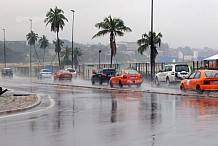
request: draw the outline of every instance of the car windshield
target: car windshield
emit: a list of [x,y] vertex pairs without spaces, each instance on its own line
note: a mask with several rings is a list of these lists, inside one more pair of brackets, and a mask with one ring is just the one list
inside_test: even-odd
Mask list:
[[218,71],[205,71],[205,76],[207,77],[211,77],[218,76]]
[[137,71],[133,70],[125,70],[124,73],[127,74],[139,74]]
[[175,71],[178,72],[184,71],[189,72],[189,68],[188,65],[176,65],[175,67]]

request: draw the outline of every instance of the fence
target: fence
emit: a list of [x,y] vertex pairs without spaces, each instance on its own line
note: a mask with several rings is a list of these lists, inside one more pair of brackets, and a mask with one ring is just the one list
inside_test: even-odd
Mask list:
[[[120,70],[125,68],[129,68],[137,70],[138,72],[142,74],[142,76],[146,79],[150,78],[151,72],[151,68],[150,63],[120,63],[118,64],[112,64],[112,68],[116,68],[116,70]],[[100,67],[97,63],[95,64],[84,64],[80,65],[77,67],[77,71],[80,76],[85,79],[90,79],[90,77],[92,73],[92,71],[97,69],[98,68],[110,68],[110,64],[100,64]],[[12,66],[8,66],[11,67],[17,76],[29,76],[29,66],[18,66],[14,65]],[[190,62],[177,62],[176,64],[187,64],[191,67],[192,71],[196,70],[201,68],[203,64],[202,62],[194,61]],[[174,62],[172,63],[155,63],[155,73],[159,72],[160,68],[161,70],[165,64],[174,64],[176,63]],[[36,76],[36,75],[39,71],[41,68],[41,67],[37,65],[33,65],[32,68],[32,76]],[[51,66],[51,71],[54,73],[58,70],[58,66]]]

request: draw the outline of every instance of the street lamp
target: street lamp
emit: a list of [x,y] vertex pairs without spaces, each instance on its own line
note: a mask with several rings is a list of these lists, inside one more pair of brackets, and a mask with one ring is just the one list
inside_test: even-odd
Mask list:
[[153,81],[153,77],[154,73],[153,73],[155,68],[155,64],[154,61],[155,63],[154,58],[154,48],[153,33],[153,0],[151,0],[151,49],[150,58],[151,72],[151,81]]
[[5,42],[5,29],[2,29],[4,33],[4,63],[6,69],[6,55]]
[[[30,58],[29,62],[30,62],[29,75],[31,78],[32,76],[32,63],[31,62],[32,58],[31,60],[32,55],[31,50],[31,46],[30,44],[29,54]],[[30,34],[32,31],[32,19],[29,19],[30,23]]]
[[73,42],[73,36],[74,22],[74,12],[76,11],[72,10],[71,10],[73,14],[72,27],[72,67],[73,69],[74,59],[73,61],[74,57],[74,53]]
[[100,56],[101,50],[99,50],[99,69],[100,67]]

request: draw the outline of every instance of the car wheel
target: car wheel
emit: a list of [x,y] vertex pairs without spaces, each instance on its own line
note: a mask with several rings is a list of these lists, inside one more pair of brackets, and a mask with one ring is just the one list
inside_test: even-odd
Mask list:
[[141,86],[141,84],[139,84],[138,83],[137,88],[140,88]]
[[109,82],[111,89],[113,86],[113,85],[112,81]]
[[167,76],[166,81],[167,86],[171,86],[169,85],[171,84],[169,78]]
[[184,84],[182,84],[181,86],[180,84],[180,89],[182,92],[186,92],[186,90],[184,86]]
[[119,87],[122,88],[123,86],[122,82],[120,80],[119,82]]
[[157,77],[155,79],[155,85],[158,86],[160,85],[160,83]]
[[91,80],[92,85],[96,84],[95,83],[94,80]]
[[203,92],[200,87],[199,84],[196,88],[196,90],[198,94],[202,94]]

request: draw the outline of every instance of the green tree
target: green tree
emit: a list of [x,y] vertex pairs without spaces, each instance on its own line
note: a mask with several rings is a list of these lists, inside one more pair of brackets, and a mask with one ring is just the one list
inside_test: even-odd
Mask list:
[[[64,11],[55,7],[54,9],[50,8],[51,9],[47,12],[46,17],[44,21],[46,23],[46,27],[49,24],[51,24],[51,31],[57,32],[56,33],[56,39],[59,40],[59,34],[60,28],[62,31],[65,24],[65,21],[69,21],[68,20],[64,15]],[[59,54],[61,50],[61,48],[58,40],[57,43],[57,50],[59,65],[59,69],[60,67],[60,54]]]
[[[32,46],[34,46],[34,49],[39,63],[41,66],[41,64],[38,54],[36,50],[35,45],[38,39],[38,34],[37,34],[32,31],[26,35],[27,40],[29,45]],[[31,51],[30,54],[31,56]]]
[[75,49],[74,47],[74,58],[73,56],[74,60],[75,69],[77,69],[78,64],[79,66],[80,58],[83,54],[82,50],[80,48],[76,47]]
[[63,61],[62,59],[61,64],[62,66],[67,65],[71,65],[72,61],[69,59],[71,55],[72,49],[67,46],[66,48],[62,49],[60,53],[60,57],[63,57]]
[[124,32],[130,32],[132,31],[129,27],[125,26],[123,20],[122,20],[118,18],[113,18],[110,16],[107,17],[103,19],[105,20],[102,22],[98,22],[100,23],[95,24],[95,27],[99,28],[97,29],[102,29],[98,32],[91,38],[93,38],[106,35],[107,34],[111,35],[110,36],[110,40],[111,56],[111,68],[112,66],[112,60],[114,55],[115,57],[116,53],[116,49],[117,49],[116,47],[115,36],[123,36],[124,34]]
[[[153,40],[154,46],[153,50],[154,48],[153,52],[154,50],[154,54],[153,58],[151,55],[152,59],[151,66],[151,77],[153,77],[155,73],[155,59],[158,53],[157,48],[158,47],[160,47],[161,43],[162,34],[160,33],[157,34],[157,36],[155,32],[153,32]],[[151,44],[151,38],[152,34],[150,31],[149,34],[146,34],[146,33],[142,35],[142,38],[137,41],[138,45],[139,45],[138,52],[142,55],[144,51],[148,50],[146,49],[150,47],[150,49],[152,49]]]
[[41,50],[42,48],[44,52],[43,55],[43,68],[44,66],[45,52],[46,48],[49,46],[49,42],[45,35],[41,36],[43,37],[40,37],[38,42],[40,46]]

